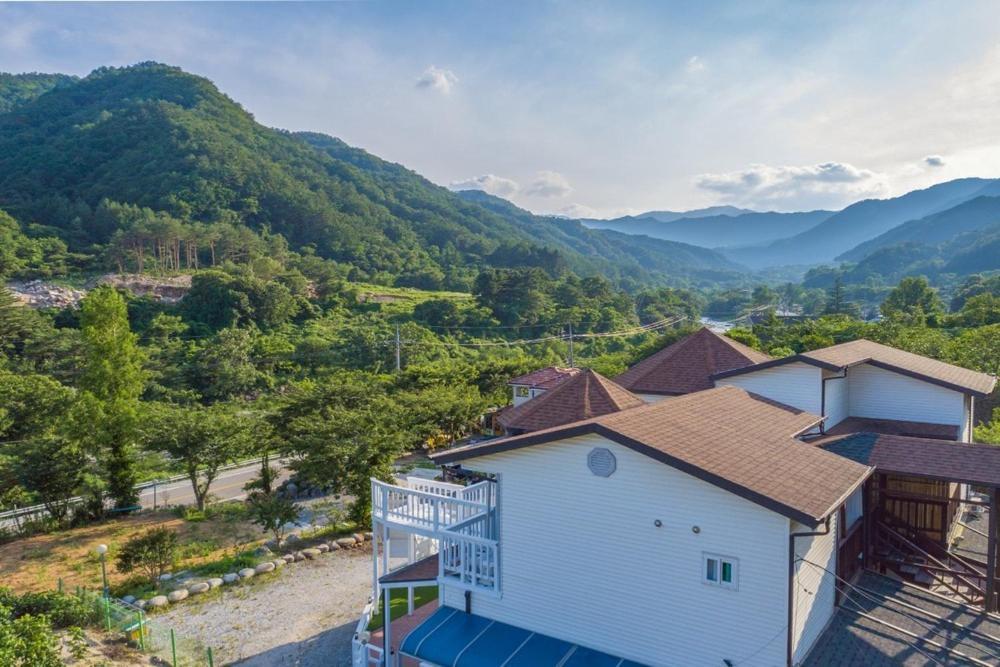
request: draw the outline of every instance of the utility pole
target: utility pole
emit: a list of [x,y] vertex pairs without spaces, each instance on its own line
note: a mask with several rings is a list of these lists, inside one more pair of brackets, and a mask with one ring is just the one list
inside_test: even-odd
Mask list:
[[568,364],[570,368],[574,367],[574,359],[573,336],[573,330],[572,325],[570,322],[568,325]]
[[395,324],[395,363],[396,371],[400,373],[401,367],[401,346],[400,329],[399,324]]

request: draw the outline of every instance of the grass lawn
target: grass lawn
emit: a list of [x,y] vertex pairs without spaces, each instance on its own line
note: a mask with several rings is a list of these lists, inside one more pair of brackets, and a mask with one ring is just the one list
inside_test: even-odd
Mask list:
[[[384,589],[384,594],[392,593],[390,605],[390,616],[393,621],[407,613],[408,607],[406,589]],[[438,586],[426,586],[414,588],[414,605],[415,609],[438,598]],[[382,628],[384,619],[382,607],[383,596],[379,601],[378,609],[373,613],[368,628],[369,632]]]

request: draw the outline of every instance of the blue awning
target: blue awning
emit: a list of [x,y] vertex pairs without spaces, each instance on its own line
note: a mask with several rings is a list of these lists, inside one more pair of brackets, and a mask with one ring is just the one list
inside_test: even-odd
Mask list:
[[402,654],[443,667],[570,667],[642,667],[642,665],[551,637],[447,607],[440,607],[437,611],[409,634],[399,650]]

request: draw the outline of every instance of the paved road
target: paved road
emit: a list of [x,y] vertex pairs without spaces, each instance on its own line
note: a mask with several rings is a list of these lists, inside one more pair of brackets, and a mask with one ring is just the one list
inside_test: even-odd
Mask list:
[[[213,482],[210,489],[210,493],[222,501],[243,499],[246,495],[243,489],[244,485],[257,476],[260,470],[260,463],[254,463],[243,467],[229,470],[222,472]],[[154,503],[158,507],[164,505],[185,505],[194,504],[195,500],[190,481],[182,480],[156,486],[154,499],[154,488],[144,489],[140,494],[140,503],[143,508],[154,508]],[[289,470],[282,468],[275,483],[279,484],[289,477]],[[276,467],[281,463],[275,463]]]

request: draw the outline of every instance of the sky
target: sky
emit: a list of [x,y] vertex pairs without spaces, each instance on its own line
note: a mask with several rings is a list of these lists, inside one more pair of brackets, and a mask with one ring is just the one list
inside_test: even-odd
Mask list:
[[1000,2],[784,2],[757,0],[727,3],[607,2],[453,2],[0,4],[0,71],[85,74],[98,67],[157,60],[209,78],[266,126],[323,132],[410,168],[446,187],[483,189],[536,212],[599,217],[727,204],[763,210],[836,209],[863,198],[892,196],[965,175],[1000,178]]

